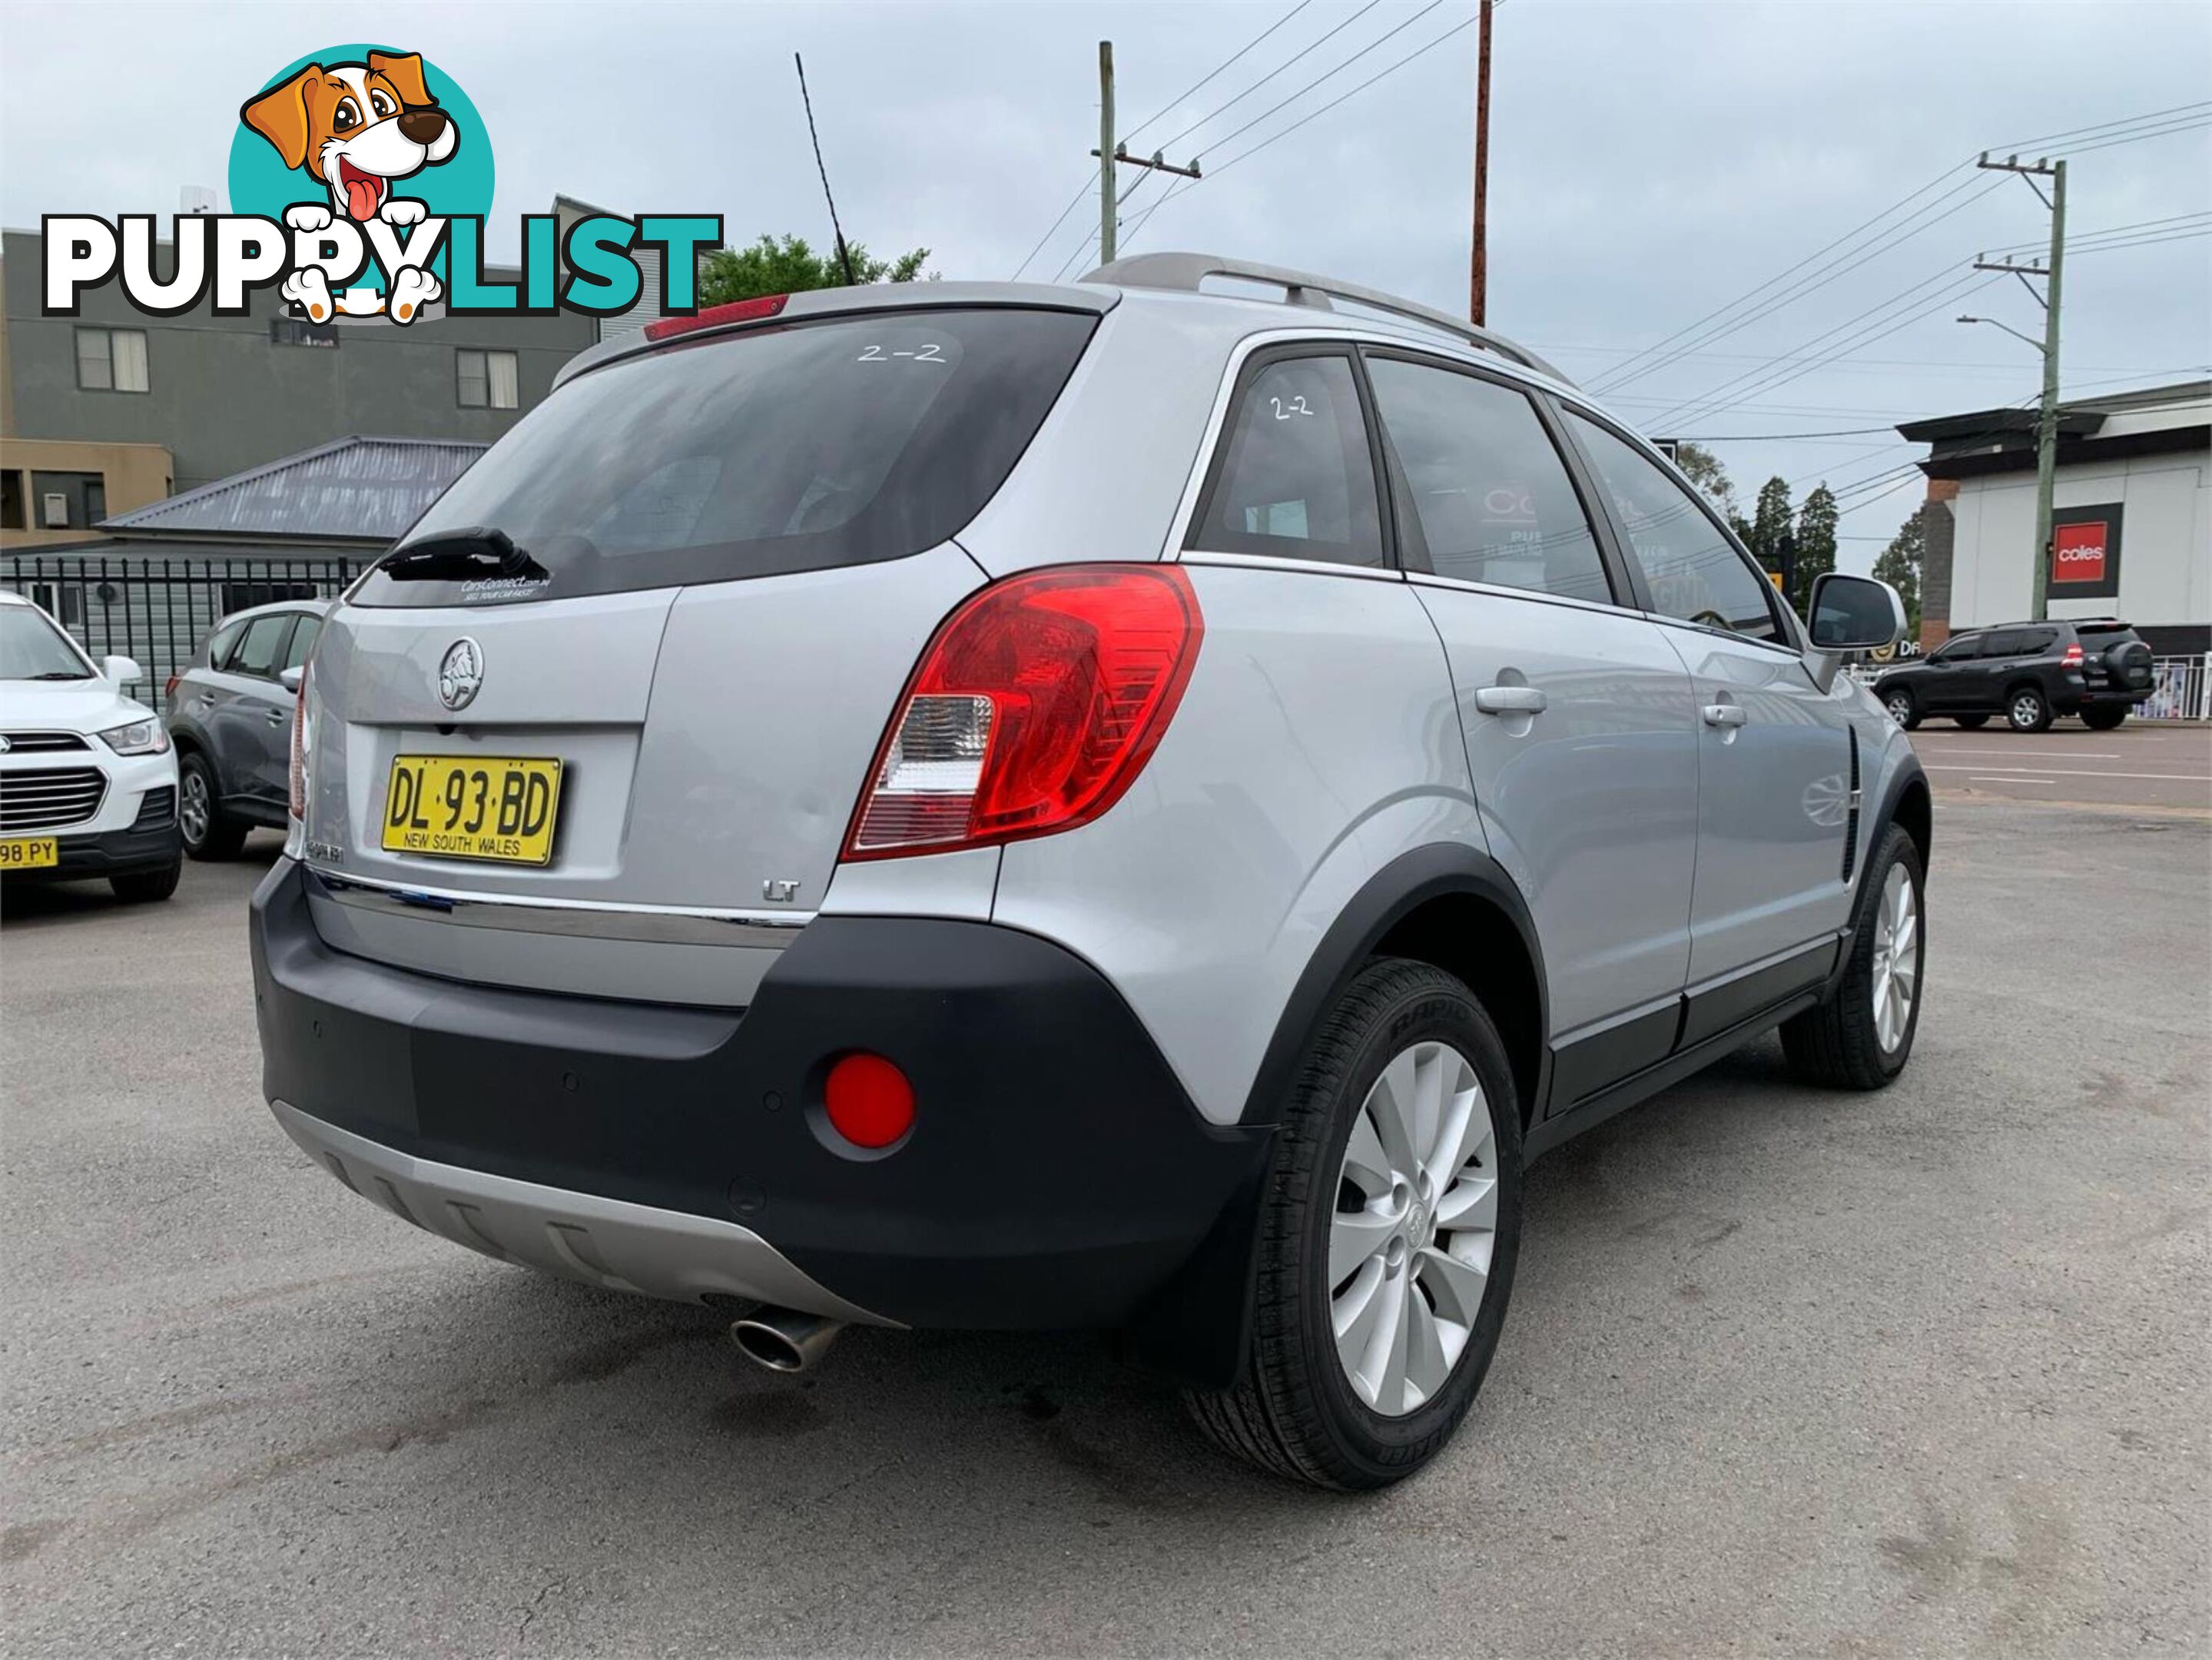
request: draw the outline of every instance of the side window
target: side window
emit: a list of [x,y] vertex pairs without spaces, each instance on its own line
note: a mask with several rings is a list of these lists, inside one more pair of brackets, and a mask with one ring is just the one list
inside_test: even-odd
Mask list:
[[1343,356],[1321,356],[1268,362],[1246,384],[1229,424],[1226,445],[1186,545],[1215,550],[1375,567],[1383,564],[1377,491],[1370,445],[1351,364]]
[[244,630],[245,625],[241,621],[224,625],[210,638],[208,648],[208,664],[211,668],[220,670],[225,667],[228,657]]
[[1369,363],[1378,413],[1411,488],[1409,543],[1416,532],[1436,575],[1601,602],[1613,599],[1594,533],[1565,468],[1528,395],[1476,376],[1381,357]]
[[321,617],[301,613],[297,619],[297,623],[280,665],[280,671],[297,667],[304,664],[312,650],[322,624]]
[[272,679],[294,623],[294,613],[277,613],[253,619],[246,628],[227,666],[231,673]]
[[2015,630],[1990,632],[1982,637],[1977,655],[1983,660],[2008,658],[2021,654],[2024,649],[2024,635]]
[[1651,591],[1654,608],[1662,614],[1766,641],[1787,642],[1773,609],[1772,585],[1739,553],[1689,493],[1626,442],[1594,423],[1571,413],[1577,433],[1604,484]]

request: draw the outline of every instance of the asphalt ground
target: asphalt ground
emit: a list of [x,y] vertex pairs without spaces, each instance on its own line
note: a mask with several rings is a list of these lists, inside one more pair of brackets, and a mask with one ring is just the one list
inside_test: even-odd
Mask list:
[[2185,1654],[2212,1645],[2212,1135],[2208,1129],[2212,824],[1945,798],[1938,803],[1925,1010],[1913,1065],[1890,1091],[1861,1097],[1797,1087],[1768,1040],[1550,1156],[1532,1171],[1521,1274],[1497,1364],[1461,1438],[1428,1473],[1384,1494],[1351,1499],[1290,1487],[1218,1458],[1181,1418],[1172,1393],[1083,1339],[852,1331],[808,1379],[778,1379],[743,1364],[711,1315],[537,1279],[410,1229],[310,1166],[260,1104],[245,941],[245,900],[274,845],[232,866],[194,866],[167,906],[125,909],[96,887],[8,895],[0,908],[0,1649],[11,1655],[438,1654]]
[[2018,733],[1997,720],[1974,732],[1958,729],[1948,718],[1930,717],[1911,739],[1937,791],[2023,801],[2155,807],[2212,812],[2212,727],[2194,723],[2150,723],[2130,721],[2112,732],[2094,732],[2072,721],[2061,721],[2043,733]]

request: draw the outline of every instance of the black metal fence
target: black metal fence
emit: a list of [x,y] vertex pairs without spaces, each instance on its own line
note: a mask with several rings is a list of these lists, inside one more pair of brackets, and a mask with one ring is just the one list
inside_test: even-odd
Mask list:
[[148,678],[137,690],[143,701],[167,711],[166,682],[189,663],[197,648],[223,617],[249,607],[285,599],[337,597],[367,562],[349,557],[238,556],[165,558],[152,553],[77,555],[50,552],[0,554],[0,585],[28,597],[54,616],[96,660],[111,654],[135,658]]

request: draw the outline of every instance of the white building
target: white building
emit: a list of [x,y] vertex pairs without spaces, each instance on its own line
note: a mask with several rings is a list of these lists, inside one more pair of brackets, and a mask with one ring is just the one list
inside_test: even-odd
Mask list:
[[[2055,568],[2048,588],[2048,614],[2056,618],[2115,615],[2134,623],[2160,657],[2212,652],[2212,380],[2062,402],[2054,497]],[[1921,645],[1929,649],[1964,629],[2025,619],[2030,614],[2036,534],[2036,410],[2005,408],[1905,423],[1897,429],[1905,438],[1929,444],[1922,593]]]

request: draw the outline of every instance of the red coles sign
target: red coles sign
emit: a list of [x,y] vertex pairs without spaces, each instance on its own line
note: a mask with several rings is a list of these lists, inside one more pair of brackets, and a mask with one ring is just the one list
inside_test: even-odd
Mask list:
[[2107,573],[2107,526],[2102,520],[2060,525],[2054,528],[2053,585],[2103,583]]

